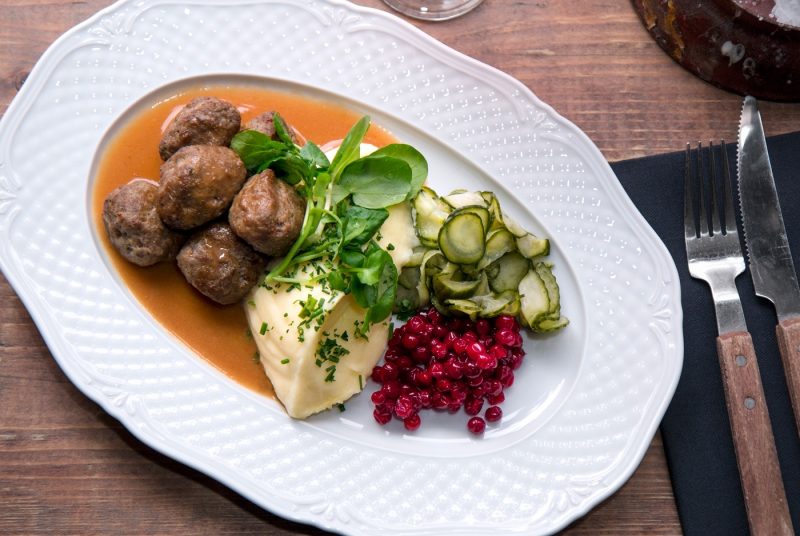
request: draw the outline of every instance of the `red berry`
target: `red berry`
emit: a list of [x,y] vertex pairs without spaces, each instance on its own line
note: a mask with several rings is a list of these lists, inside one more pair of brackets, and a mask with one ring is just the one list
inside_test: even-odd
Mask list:
[[474,362],[470,361],[463,364],[462,368],[464,376],[471,379],[481,376],[481,370],[479,366]]
[[421,420],[418,414],[412,414],[404,419],[404,426],[407,430],[412,431],[417,430],[421,424]]
[[502,359],[506,358],[509,354],[509,350],[502,345],[498,344],[493,344],[489,349],[489,354],[497,359]]
[[470,344],[466,348],[466,352],[469,357],[473,360],[477,360],[478,356],[486,352],[485,347],[480,343],[476,341]]
[[425,326],[428,323],[421,316],[415,315],[409,319],[405,326],[409,333],[414,334],[419,334],[424,332]]
[[409,395],[415,391],[413,387],[407,383],[401,383],[400,388],[400,396],[404,396],[403,395],[407,396]]
[[[494,319],[479,319],[474,322],[465,318],[445,318],[432,307],[411,317],[405,325],[395,329],[385,354],[385,365],[373,367],[372,378],[382,387],[370,395],[375,408],[373,414],[376,421],[384,425],[394,416],[403,421],[405,428],[410,431],[417,430],[421,424],[420,410],[428,408],[458,412],[463,405],[467,414],[473,416],[466,425],[473,433],[483,434],[487,422],[496,422],[502,418],[502,410],[496,406],[504,400],[503,389],[514,382],[514,369],[520,367],[524,354],[519,324],[513,316],[502,315]],[[485,405],[484,398],[490,405],[483,417],[479,416]]]
[[460,318],[451,318],[448,323],[449,329],[454,332],[461,333],[464,331],[464,325],[465,321]]
[[486,395],[497,395],[503,391],[503,386],[500,381],[496,380],[492,380],[487,382],[486,382],[484,390]]
[[405,395],[401,395],[397,400],[394,409],[394,413],[399,419],[404,419],[410,416],[414,413],[413,406],[413,402],[409,396]]
[[513,373],[510,367],[506,365],[499,365],[496,370],[495,368],[494,375],[495,378],[502,382],[508,378],[508,376],[513,376]]
[[459,338],[456,332],[448,330],[446,335],[443,340],[444,343],[447,344],[448,348],[452,349],[452,346],[455,341],[459,339]]
[[418,336],[412,333],[408,333],[402,336],[402,345],[404,349],[411,350],[418,346],[420,341]]
[[426,387],[432,384],[433,378],[432,374],[429,370],[421,369],[415,375],[414,382],[420,387]]
[[447,344],[437,340],[433,340],[430,345],[430,352],[433,357],[437,359],[442,359],[447,355],[448,349]]
[[435,325],[433,331],[432,336],[440,340],[445,338],[449,332],[445,326],[439,325]]
[[498,330],[505,330],[503,329],[512,330],[518,328],[518,324],[515,318],[511,316],[507,315],[499,315],[495,320],[495,328]]
[[414,360],[418,363],[424,363],[428,361],[430,357],[430,350],[425,346],[417,346],[412,352],[412,356]]
[[446,396],[439,392],[435,392],[431,395],[432,407],[436,409],[442,409],[446,408],[449,402]]
[[471,387],[475,387],[479,386],[483,383],[484,379],[482,375],[481,376],[480,374],[475,377],[469,378],[467,380],[467,384]]
[[450,359],[444,363],[444,367],[445,373],[449,378],[456,380],[462,378],[463,374],[462,368],[461,364],[457,361],[453,359]]
[[453,351],[458,354],[461,354],[465,352],[468,346],[468,342],[462,337],[454,340],[450,346]]
[[384,394],[387,399],[393,400],[397,398],[400,394],[400,384],[397,380],[393,380],[387,382],[382,385],[381,390]]
[[436,389],[441,392],[448,392],[451,388],[451,381],[446,378],[438,378],[435,385]]
[[469,396],[465,401],[464,406],[465,412],[469,415],[474,416],[479,414],[483,406],[483,402],[482,398],[474,397]]
[[414,362],[406,355],[402,355],[394,362],[400,370],[406,370],[410,369],[414,366]]
[[485,319],[479,319],[475,324],[475,328],[479,336],[483,337],[488,335],[491,330],[491,325],[489,321]]
[[427,390],[428,389],[423,389],[418,392],[418,396],[421,408],[428,408],[432,407],[432,396],[431,391]]
[[463,403],[467,396],[467,389],[464,387],[459,385],[455,385],[451,387],[450,394],[451,399],[455,402],[459,403]]
[[400,367],[395,363],[389,363],[384,364],[382,372],[383,382],[385,382],[398,379],[400,372]]
[[384,381],[383,367],[379,366],[375,366],[372,371],[371,376],[373,380],[377,383],[383,383]]
[[475,362],[479,368],[485,371],[494,369],[497,364],[497,360],[493,357],[486,353],[480,353],[475,360]]
[[479,435],[483,433],[485,429],[486,424],[484,420],[480,417],[472,417],[467,423],[467,429],[474,434]]
[[498,393],[500,394],[494,395],[487,395],[486,399],[488,403],[493,405],[497,405],[505,401],[505,396],[503,392]]
[[492,406],[487,409],[485,413],[485,417],[488,422],[495,422],[499,421],[502,417],[502,409],[497,406]]
[[500,380],[504,388],[507,388],[512,386],[514,382],[515,378],[515,377],[512,371],[511,373],[502,380]]
[[373,413],[373,417],[379,424],[384,425],[388,423],[391,419],[391,413],[383,412],[376,408]]
[[513,345],[515,347],[521,348],[523,344],[523,339],[521,335],[517,332],[513,334],[515,337]]
[[517,336],[512,330],[508,329],[500,329],[495,334],[495,338],[499,344],[509,347],[514,347]]

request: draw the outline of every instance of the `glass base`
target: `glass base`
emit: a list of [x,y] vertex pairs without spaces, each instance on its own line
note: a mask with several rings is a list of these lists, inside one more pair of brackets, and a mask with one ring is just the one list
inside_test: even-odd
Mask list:
[[442,21],[452,19],[464,14],[470,11],[479,5],[483,0],[382,0],[391,8],[407,16],[423,20],[434,21]]

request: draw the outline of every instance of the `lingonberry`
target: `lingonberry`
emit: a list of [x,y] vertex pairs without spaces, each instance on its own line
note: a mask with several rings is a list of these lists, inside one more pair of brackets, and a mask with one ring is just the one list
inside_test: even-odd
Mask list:
[[473,434],[479,435],[483,433],[485,429],[486,424],[484,420],[480,417],[473,417],[468,420],[467,427]]
[[[515,377],[513,371],[520,367],[525,354],[519,324],[513,316],[503,315],[493,319],[444,318],[436,309],[430,308],[412,316],[406,324],[395,329],[387,347],[384,365],[372,368],[372,379],[382,387],[371,394],[375,421],[382,425],[390,422],[393,416],[402,421],[407,431],[415,431],[422,425],[419,412],[423,409],[447,410],[453,414],[463,407],[466,414],[471,416],[467,423],[468,430],[479,435],[485,432],[486,422],[496,422],[502,419],[502,409],[497,406],[505,400],[503,390],[513,384]],[[490,405],[481,418],[485,402]]]

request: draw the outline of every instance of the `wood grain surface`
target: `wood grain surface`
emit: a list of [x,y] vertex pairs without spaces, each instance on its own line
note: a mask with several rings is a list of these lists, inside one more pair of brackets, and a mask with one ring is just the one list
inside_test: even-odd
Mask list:
[[731,332],[717,337],[717,350],[723,381],[725,396],[750,530],[753,536],[790,536],[794,534],[775,444],[773,432],[765,397],[757,359],[751,336],[748,332]]
[[[51,356],[20,300],[0,275],[0,534],[322,534],[319,530],[280,519],[246,501],[214,481],[147,448],[69,383]],[[710,86],[686,72],[665,55],[650,38],[626,0],[581,0],[580,4],[558,0],[487,0],[475,11],[453,22],[414,24],[451,47],[513,75],[589,135],[610,161],[682,149],[687,140],[735,139],[741,98]],[[1,0],[0,5],[0,113],[4,112],[40,55],[63,32],[110,4],[109,0]],[[569,535],[680,534],[680,529],[660,438],[656,436],[636,473],[620,491],[566,530]],[[760,103],[767,135],[800,129],[800,105]],[[357,3],[385,9],[379,0],[362,0]]]
[[800,318],[796,317],[792,317],[780,321],[776,328],[776,336],[789,392],[798,433],[800,433]]

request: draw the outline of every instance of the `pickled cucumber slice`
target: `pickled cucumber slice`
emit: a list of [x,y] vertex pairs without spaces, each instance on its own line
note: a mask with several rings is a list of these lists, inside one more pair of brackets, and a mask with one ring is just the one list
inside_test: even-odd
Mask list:
[[438,246],[438,236],[441,228],[452,209],[438,197],[434,191],[427,187],[423,187],[414,199],[412,203],[415,211],[415,229],[421,243],[426,246],[434,248]]
[[458,264],[474,264],[481,260],[486,248],[484,226],[480,217],[472,212],[460,212],[450,215],[442,226],[439,233],[438,242],[439,248],[448,261]]

